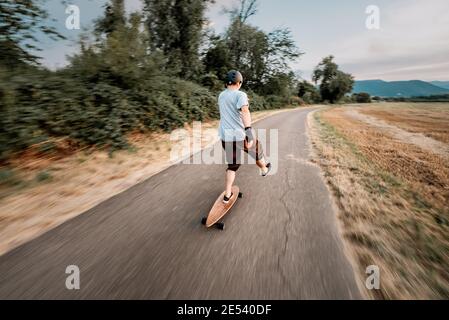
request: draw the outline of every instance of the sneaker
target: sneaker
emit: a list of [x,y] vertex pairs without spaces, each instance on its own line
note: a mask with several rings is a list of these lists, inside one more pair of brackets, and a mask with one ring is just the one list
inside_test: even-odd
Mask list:
[[262,170],[261,174],[263,177],[267,176],[269,172],[270,172],[272,168],[271,163],[268,163],[266,166],[267,169],[264,173]]
[[233,197],[233,193],[231,193],[231,196],[229,198],[224,195],[223,202],[225,204],[229,203],[229,202],[232,198]]

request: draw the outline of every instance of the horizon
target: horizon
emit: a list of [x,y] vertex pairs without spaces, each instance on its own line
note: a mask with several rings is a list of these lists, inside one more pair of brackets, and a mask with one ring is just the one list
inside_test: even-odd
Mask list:
[[420,79],[415,79],[397,80],[390,80],[378,79],[380,78],[374,79],[374,78],[372,79],[367,79],[359,80],[361,79],[356,79],[356,81],[375,81],[392,82],[403,82],[420,81],[429,83],[436,82],[449,82],[449,80],[430,80],[428,81]]
[[[449,10],[449,2],[442,0],[433,0],[432,5],[422,0],[397,0],[393,1],[379,0],[375,2],[380,11],[379,29],[369,30],[365,25],[369,15],[365,12],[372,2],[367,0],[346,0],[337,4],[322,0],[311,3],[304,1],[284,0],[281,5],[271,0],[259,0],[258,13],[249,19],[249,23],[265,31],[270,31],[279,27],[289,28],[298,47],[304,54],[296,62],[291,64],[292,69],[304,79],[310,81],[313,69],[325,56],[332,55],[343,71],[350,73],[358,80],[410,81],[419,80],[428,82],[437,81],[449,81],[449,63],[446,58],[449,54],[449,42],[444,39],[449,39],[449,18],[446,14]],[[64,41],[50,41],[42,38],[40,44],[43,50],[39,54],[43,57],[42,64],[49,69],[59,69],[69,64],[66,55],[72,55],[78,51],[77,41],[84,30],[92,28],[94,19],[103,14],[106,0],[93,1],[87,0],[72,0],[71,3],[80,7],[81,30],[65,30],[65,6],[59,2],[45,2],[44,6],[55,21],[49,23],[69,39]],[[215,4],[208,6],[207,17],[211,22],[210,26],[220,35],[229,23],[229,16],[223,12],[223,6],[230,8],[237,0],[216,0]],[[140,0],[125,0],[127,14],[141,9]],[[431,52],[428,47],[435,48]]]

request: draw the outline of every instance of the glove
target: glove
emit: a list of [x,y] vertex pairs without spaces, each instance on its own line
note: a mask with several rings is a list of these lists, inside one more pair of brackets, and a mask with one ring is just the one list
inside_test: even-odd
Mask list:
[[246,140],[247,142],[251,142],[254,141],[254,137],[253,134],[252,129],[251,127],[247,127],[245,128]]

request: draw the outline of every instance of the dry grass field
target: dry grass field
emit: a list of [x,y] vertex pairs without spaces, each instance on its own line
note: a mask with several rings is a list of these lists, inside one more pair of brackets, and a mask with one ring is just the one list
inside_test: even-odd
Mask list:
[[340,210],[339,214],[344,235],[357,259],[360,277],[366,278],[365,270],[368,265],[377,265],[380,269],[380,290],[371,290],[367,293],[373,298],[396,299],[428,299],[449,298],[449,104],[437,104],[384,103],[364,105],[349,105],[330,108],[316,112],[309,119],[316,161],[323,169],[328,183],[334,194]]
[[364,108],[361,112],[368,115],[372,115],[400,128],[415,133],[421,133],[436,140],[449,144],[449,109],[446,103],[426,103],[424,108],[422,104],[392,103],[388,104],[383,104],[379,106]]

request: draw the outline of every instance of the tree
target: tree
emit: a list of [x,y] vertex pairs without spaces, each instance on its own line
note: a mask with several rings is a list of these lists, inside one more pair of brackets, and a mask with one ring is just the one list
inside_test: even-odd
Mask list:
[[103,16],[97,20],[95,26],[95,30],[99,35],[104,34],[108,35],[117,30],[125,25],[126,21],[125,13],[124,0],[112,0],[105,5],[105,12]]
[[218,79],[224,81],[225,76],[228,71],[233,68],[231,60],[230,51],[227,45],[226,41],[219,36],[212,36],[210,40],[211,44],[204,57],[203,62],[205,69],[206,73],[212,73],[216,75]]
[[289,68],[288,64],[298,58],[304,53],[300,52],[293,39],[291,32],[287,27],[283,29],[277,29],[267,34],[268,40],[267,65],[268,69],[268,73],[273,74],[285,74],[289,72]]
[[289,84],[286,90],[282,89],[282,93],[290,90],[291,84],[290,69],[289,64],[301,55],[294,41],[289,29],[277,29],[271,32],[267,33],[248,23],[249,18],[257,13],[257,0],[240,0],[239,5],[227,11],[230,15],[231,21],[230,25],[223,36],[223,40],[220,48],[221,52],[229,51],[225,55],[231,68],[240,70],[243,74],[245,79],[245,86],[254,91],[261,94],[265,94],[274,90],[266,86],[273,86],[279,88],[279,84],[288,82]]
[[312,79],[317,85],[320,81],[319,87],[320,93],[323,101],[329,101],[330,103],[334,103],[338,101],[346,94],[352,91],[354,83],[354,79],[352,75],[343,72],[338,69],[338,65],[333,62],[334,56],[329,56],[324,58],[314,70]]
[[[68,76],[73,76],[80,79],[89,84],[105,83],[125,89],[129,89],[139,87],[144,81],[148,81],[158,75],[164,74],[162,63],[162,58],[158,52],[148,52],[149,40],[148,32],[141,28],[142,24],[142,19],[141,15],[137,13],[133,13],[128,17],[124,15],[125,22],[118,24],[104,37],[100,37],[97,42],[89,45],[81,41],[81,53],[70,58],[71,64],[66,71],[72,73]],[[106,8],[105,16],[96,22],[101,25],[109,13]],[[96,24],[96,30],[100,29]]]
[[275,74],[271,75],[264,84],[261,90],[258,90],[264,95],[274,95],[286,98],[296,94],[294,91],[297,85],[296,75],[292,72]]
[[225,43],[229,50],[230,59],[232,68],[241,71],[244,76],[246,86],[254,90],[256,90],[262,86],[264,75],[266,75],[267,69],[267,60],[269,49],[269,44],[267,35],[262,31],[255,27],[245,24],[241,24],[239,20],[234,20],[228,29],[225,35]]
[[225,12],[229,13],[231,20],[231,27],[228,29],[233,31],[233,35],[234,37],[230,47],[231,53],[235,59],[235,66],[237,69],[241,69],[242,61],[242,53],[245,40],[241,35],[245,32],[244,28],[246,23],[249,18],[257,13],[258,7],[257,0],[240,0],[239,5],[227,10],[225,8]]
[[305,80],[304,80],[300,82],[299,81],[297,88],[297,92],[299,97],[304,100],[304,102],[311,104],[314,103],[318,103],[321,99],[320,94],[316,87],[312,84]]
[[243,24],[245,24],[250,17],[256,14],[258,9],[258,5],[257,0],[240,0],[238,6],[234,6],[233,8],[229,9],[225,9],[225,13],[226,12],[230,15],[231,19],[231,21],[233,21],[237,19],[239,21]]
[[236,18],[231,24],[225,34],[223,43],[229,52],[229,61],[233,69],[237,69],[241,71],[245,78],[246,86],[255,91],[261,93],[264,91],[263,87],[269,83],[273,78],[281,75],[285,78],[289,76],[290,70],[289,63],[298,58],[301,54],[292,38],[291,33],[288,29],[279,29],[266,33],[258,28],[244,23]]
[[199,49],[203,33],[203,27],[206,23],[206,19],[204,15],[207,5],[212,0],[144,0],[144,9],[147,27],[149,31],[153,50],[160,50],[167,58],[167,66],[173,69],[178,76],[187,79],[196,79],[201,69],[201,64],[199,54]]
[[37,64],[39,57],[31,53],[31,51],[40,51],[40,48],[36,45],[37,41],[36,35],[40,32],[48,36],[53,39],[66,39],[55,30],[55,29],[44,24],[48,17],[47,12],[38,5],[36,0],[15,0],[13,1],[0,1],[0,63],[4,66],[11,68],[17,67],[18,65]]

